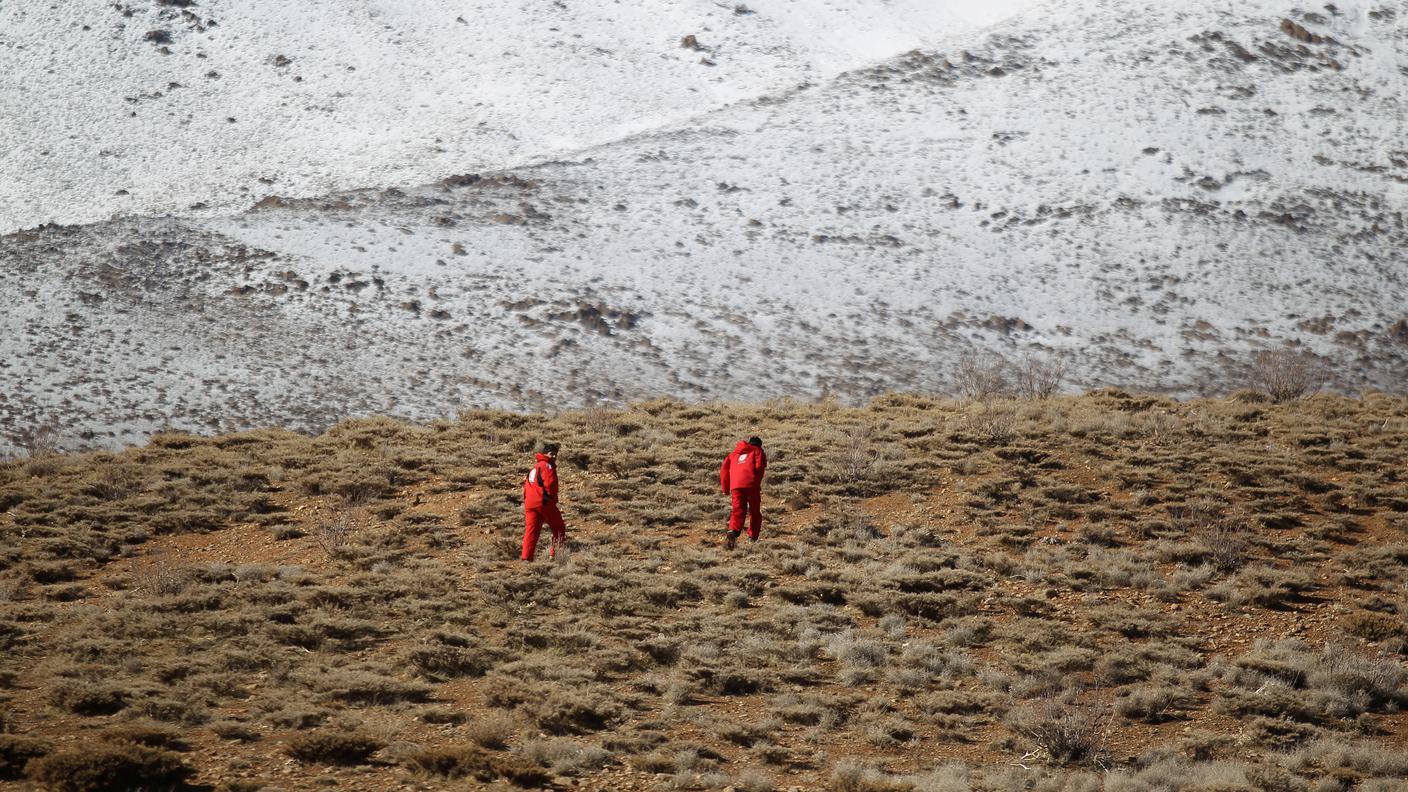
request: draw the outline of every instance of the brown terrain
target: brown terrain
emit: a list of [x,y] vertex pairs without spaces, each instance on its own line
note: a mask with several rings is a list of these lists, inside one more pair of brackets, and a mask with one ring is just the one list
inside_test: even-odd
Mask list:
[[[1275,402],[1252,392],[1190,403],[1105,390],[1079,397],[958,402],[895,394],[858,409],[830,404],[693,405],[665,400],[549,416],[480,412],[422,426],[377,418],[348,421],[315,438],[272,429],[210,438],[166,433],[123,453],[33,454],[0,467],[0,786],[70,790],[148,788],[247,790],[458,788],[941,790],[1265,790],[1408,790],[1408,399],[1377,394]],[[515,560],[522,529],[519,483],[538,440],[561,441],[562,502],[572,541],[565,559]],[[738,437],[760,433],[770,454],[763,541],[724,551],[716,466]]]

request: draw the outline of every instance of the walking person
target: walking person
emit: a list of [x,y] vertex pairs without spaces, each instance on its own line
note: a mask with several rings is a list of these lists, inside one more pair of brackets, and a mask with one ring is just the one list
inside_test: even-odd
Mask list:
[[731,512],[724,547],[734,550],[746,516],[748,520],[748,533],[750,541],[757,542],[762,524],[761,505],[761,487],[767,464],[767,459],[761,438],[754,436],[745,441],[740,441],[735,448],[723,461],[720,471],[720,480],[722,491],[731,495]]
[[536,455],[534,465],[525,479],[524,486],[525,531],[520,559],[531,562],[535,556],[541,528],[546,523],[551,531],[550,558],[556,558],[558,549],[566,544],[566,527],[558,507],[558,479],[556,471],[556,463],[559,445],[555,443],[544,443]]

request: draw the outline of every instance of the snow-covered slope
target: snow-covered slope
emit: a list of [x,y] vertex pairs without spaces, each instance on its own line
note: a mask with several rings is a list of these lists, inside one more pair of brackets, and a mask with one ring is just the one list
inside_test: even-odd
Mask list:
[[692,398],[863,397],[890,388],[946,389],[957,357],[970,350],[1069,352],[1078,385],[1112,384],[1189,393],[1229,386],[1248,351],[1292,340],[1335,358],[1343,387],[1401,387],[1408,372],[1408,133],[1408,12],[1368,0],[1304,14],[1289,0],[1193,0],[1177,3],[1082,0],[1033,9],[980,35],[966,34],[817,85],[789,90],[531,167],[416,186],[337,193],[314,200],[269,200],[254,212],[198,219],[124,220],[92,227],[32,231],[0,242],[0,287],[23,306],[0,319],[13,362],[0,413],[12,427],[45,419],[126,439],[165,424],[201,429],[276,422],[312,426],[338,415],[373,409],[426,417],[473,405],[569,405],[670,393]]
[[648,3],[584,3],[577,0],[161,0],[34,2],[0,1],[0,184],[0,234],[48,222],[93,222],[118,214],[185,214],[245,208],[266,194],[309,196],[340,189],[428,181],[466,170],[507,167],[687,119],[725,104],[841,72],[923,44],[1016,6],[1020,0],[990,6],[969,0],[858,0],[837,5],[819,0],[755,0],[748,4],[707,0],[654,0]]

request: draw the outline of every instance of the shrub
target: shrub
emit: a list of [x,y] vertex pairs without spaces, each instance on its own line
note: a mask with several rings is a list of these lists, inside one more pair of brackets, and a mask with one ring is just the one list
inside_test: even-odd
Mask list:
[[1290,569],[1285,570],[1255,565],[1241,571],[1235,577],[1208,591],[1209,597],[1233,606],[1253,605],[1266,608],[1277,608],[1304,595],[1315,587],[1314,579],[1302,571]]
[[1013,373],[1016,394],[1025,398],[1044,400],[1051,398],[1059,391],[1067,373],[1067,360],[1063,357],[1040,358],[1034,355],[1026,355]]
[[489,653],[476,648],[449,645],[441,643],[428,643],[412,648],[407,654],[407,659],[416,670],[428,679],[439,681],[465,676],[475,677],[484,675],[493,665],[493,658]]
[[1187,706],[1190,702],[1190,696],[1182,690],[1171,685],[1154,683],[1129,688],[1115,701],[1114,708],[1117,713],[1127,718],[1152,723],[1158,723],[1169,719],[1172,713]]
[[335,514],[327,518],[319,521],[314,527],[312,534],[315,541],[324,552],[330,557],[336,557],[346,552],[351,542],[355,532],[355,527],[350,517],[344,514]]
[[535,720],[542,729],[551,734],[582,734],[604,729],[621,715],[622,709],[607,691],[588,689],[559,688],[551,691],[543,701],[535,707]]
[[1002,445],[1010,441],[1015,434],[1014,430],[1016,417],[1014,412],[1005,406],[987,403],[975,410],[971,410],[965,414],[962,423],[963,430],[970,435],[990,445]]
[[187,751],[190,747],[180,734],[170,729],[155,724],[129,724],[104,731],[99,737],[106,742],[130,742],[147,747],[172,751]]
[[0,733],[0,780],[15,780],[21,777],[28,762],[46,755],[51,748],[48,744],[40,740]]
[[87,716],[110,715],[127,707],[127,693],[114,686],[76,680],[70,680],[58,684],[50,690],[48,698],[50,704],[76,714]]
[[527,760],[561,775],[574,775],[584,770],[602,767],[610,761],[611,753],[597,746],[591,745],[582,746],[570,739],[559,738],[547,740],[530,740],[523,745],[521,752]]
[[1025,737],[1054,763],[1096,762],[1104,752],[1106,719],[1100,718],[1097,712],[1089,708],[1049,700],[1016,708],[1008,715],[1008,724],[1015,731]]
[[901,778],[891,776],[858,762],[849,760],[835,764],[827,788],[833,792],[909,792],[915,788],[913,783]]
[[385,746],[381,741],[368,735],[352,732],[323,731],[297,735],[291,738],[286,747],[288,753],[301,762],[345,766],[364,764],[372,754]]
[[485,748],[496,750],[501,750],[507,747],[509,741],[517,731],[519,725],[512,717],[501,713],[494,713],[477,718],[468,724],[465,729],[466,735],[475,743]]
[[984,354],[966,353],[959,358],[953,374],[953,385],[960,398],[971,401],[987,401],[1012,395],[1011,379],[1011,365],[999,355],[991,353]]
[[869,426],[858,426],[843,430],[830,459],[833,479],[844,484],[855,484],[868,482],[876,472],[880,459],[880,455],[874,444],[874,428]]
[[125,792],[129,790],[166,790],[179,788],[193,772],[177,754],[126,742],[92,744],[47,755],[30,762],[26,772],[30,779],[55,792]]
[[1250,375],[1253,386],[1263,391],[1277,403],[1301,398],[1319,391],[1328,379],[1328,368],[1322,359],[1310,352],[1287,347],[1279,349],[1262,351],[1255,354],[1251,363]]
[[485,783],[503,779],[522,787],[540,787],[551,778],[538,767],[514,757],[492,754],[475,745],[460,745],[422,749],[411,754],[402,761],[408,768],[423,775],[455,779],[467,777]]

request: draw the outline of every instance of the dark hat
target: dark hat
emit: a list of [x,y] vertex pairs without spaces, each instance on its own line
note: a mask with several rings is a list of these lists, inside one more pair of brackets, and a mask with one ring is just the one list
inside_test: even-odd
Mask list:
[[549,442],[543,442],[539,444],[540,452],[546,454],[555,453],[559,451],[560,447],[559,443]]
[[747,443],[752,446],[762,448],[763,444],[762,440],[757,436],[753,436],[748,439]]

